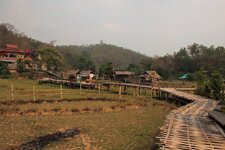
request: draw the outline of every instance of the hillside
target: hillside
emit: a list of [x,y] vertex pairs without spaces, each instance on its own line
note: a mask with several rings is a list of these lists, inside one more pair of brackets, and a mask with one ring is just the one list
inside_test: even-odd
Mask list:
[[45,43],[34,39],[33,39],[27,36],[23,33],[18,31],[14,26],[8,23],[2,23],[4,24],[0,24],[0,46],[3,46],[8,43],[17,45],[20,49],[28,49],[35,50],[43,47],[47,45],[49,45]]
[[[0,26],[0,45],[2,48],[6,44],[12,44],[16,45],[21,49],[31,49],[31,56],[33,60],[37,61],[37,56],[41,53],[41,49],[47,47],[51,47],[57,50],[56,54],[59,52],[63,57],[65,69],[73,68],[74,69],[88,69],[95,70],[100,67],[100,66],[109,62],[112,62],[116,70],[117,69],[125,69],[131,64],[135,64],[135,65],[139,64],[142,59],[148,57],[141,54],[128,49],[127,49],[113,45],[101,43],[102,44],[96,44],[84,46],[78,46],[74,45],[66,46],[68,45],[54,47],[52,43],[45,43],[31,38],[27,36],[22,32],[20,32],[12,25],[8,23],[2,23]],[[49,59],[51,59],[50,57],[49,55]]]
[[112,62],[116,68],[121,69],[123,69],[129,66],[129,64],[139,64],[139,63],[142,59],[148,57],[146,56],[141,54],[128,49],[127,49],[113,45],[105,44],[94,44],[96,45],[80,46],[58,46],[57,48],[61,54],[64,58],[66,66],[74,67],[78,66],[75,64],[80,63],[77,61],[83,61],[81,60],[86,59],[88,61],[92,62],[98,66],[105,64],[109,62]]

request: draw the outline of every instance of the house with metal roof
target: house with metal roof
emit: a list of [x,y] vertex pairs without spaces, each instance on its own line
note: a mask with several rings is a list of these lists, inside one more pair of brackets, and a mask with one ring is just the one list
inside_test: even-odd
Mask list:
[[136,75],[135,74],[135,73],[130,71],[122,70],[116,70],[118,71],[114,71],[114,74],[115,78],[117,81],[126,82],[131,78]]

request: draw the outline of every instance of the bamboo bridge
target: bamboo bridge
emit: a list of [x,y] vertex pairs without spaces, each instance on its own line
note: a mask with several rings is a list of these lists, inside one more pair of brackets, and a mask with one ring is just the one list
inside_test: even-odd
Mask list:
[[[111,86],[118,87],[118,92],[121,96],[123,86],[123,92],[126,92],[127,87],[132,88],[135,96],[139,96],[142,89],[146,89],[151,91],[150,93],[151,97],[157,96],[158,98],[167,100],[169,98],[175,99],[180,102],[182,102],[184,106],[180,107],[172,112],[168,115],[164,125],[160,129],[160,133],[158,137],[158,143],[159,149],[166,150],[225,150],[225,135],[223,129],[219,126],[209,117],[208,112],[214,109],[217,105],[217,101],[216,101],[199,96],[179,91],[174,88],[161,88],[149,86],[135,84],[121,83],[106,82],[101,84],[87,83],[80,83],[79,87],[85,86],[96,87],[100,90],[102,86],[106,86],[109,91]],[[56,80],[50,79],[52,80],[38,81],[42,83],[45,82],[49,82],[53,83],[71,85],[75,84],[68,81]]]

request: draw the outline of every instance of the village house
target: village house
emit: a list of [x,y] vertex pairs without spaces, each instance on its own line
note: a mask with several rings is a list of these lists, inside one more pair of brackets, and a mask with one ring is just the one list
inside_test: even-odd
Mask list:
[[18,49],[17,45],[7,44],[2,48],[0,48],[0,61],[2,61],[10,63],[14,63],[19,59],[25,59],[26,57],[30,57],[31,51],[29,50],[24,50]]
[[[32,61],[32,59],[30,57],[31,51],[29,50],[22,50],[17,47],[17,45],[8,44],[7,43],[4,47],[0,48],[0,61],[3,62],[7,63],[9,71],[12,73],[16,72],[17,68],[17,65],[16,64],[18,59],[22,59],[21,60],[23,63],[27,61]],[[26,67],[28,69],[30,68],[27,64]]]
[[114,72],[115,79],[118,81],[125,82],[126,82],[131,79],[131,78],[135,76],[135,73],[130,71],[120,70],[118,70]]
[[79,69],[77,70],[70,70],[63,72],[63,79],[68,80],[72,81],[70,82],[75,82],[77,79],[77,74],[79,73]]
[[92,78],[95,76],[93,71],[87,70],[84,70],[80,71],[80,72],[78,76],[78,78],[79,76],[81,81],[87,81],[88,82],[94,79]]
[[146,71],[139,76],[141,79],[141,83],[146,84],[158,85],[157,84],[157,83],[161,78],[161,76],[155,71]]

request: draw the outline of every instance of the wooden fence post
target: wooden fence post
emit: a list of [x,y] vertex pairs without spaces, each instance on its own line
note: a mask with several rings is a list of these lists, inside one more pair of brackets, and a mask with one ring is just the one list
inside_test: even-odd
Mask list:
[[123,87],[119,86],[119,99],[121,99],[121,94],[122,88]]
[[99,90],[98,94],[100,94],[101,90],[101,86],[102,85],[98,84],[98,92]]
[[14,99],[13,86],[13,84],[11,84],[11,99],[14,100]]
[[133,91],[133,96],[137,95],[136,94],[136,91],[134,86]]
[[62,86],[62,84],[60,84],[60,93],[61,99],[63,99]]
[[137,96],[139,96],[139,87],[137,87],[136,91],[137,89]]
[[152,99],[153,95],[153,91],[151,87],[150,92],[150,99]]
[[128,87],[124,86],[124,93],[127,94],[127,88]]
[[80,95],[81,93],[82,87],[81,82],[80,80]]
[[35,92],[35,86],[33,84],[33,100],[36,101]]
[[141,95],[141,87],[138,88],[139,96]]

